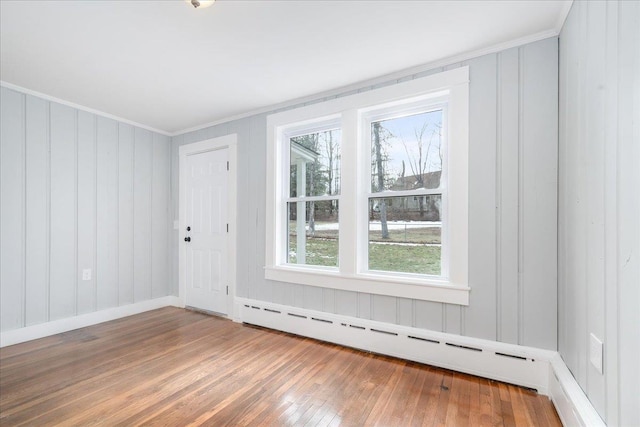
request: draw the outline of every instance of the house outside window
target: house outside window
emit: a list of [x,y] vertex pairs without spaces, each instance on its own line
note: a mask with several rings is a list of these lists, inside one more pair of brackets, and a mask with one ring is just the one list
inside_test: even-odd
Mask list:
[[467,253],[468,241],[468,68],[464,67],[423,78],[271,115],[268,119],[266,279],[294,283],[468,305]]

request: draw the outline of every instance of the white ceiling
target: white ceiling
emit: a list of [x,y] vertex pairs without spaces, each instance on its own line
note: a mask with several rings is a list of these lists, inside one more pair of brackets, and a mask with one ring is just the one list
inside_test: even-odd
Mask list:
[[405,69],[498,46],[515,40],[524,41],[556,35],[571,5],[568,1],[314,1],[307,0],[271,1],[218,0],[211,8],[195,10],[182,0],[148,1],[16,1],[0,0],[0,81],[77,104],[169,133],[173,133],[296,99],[346,86]]

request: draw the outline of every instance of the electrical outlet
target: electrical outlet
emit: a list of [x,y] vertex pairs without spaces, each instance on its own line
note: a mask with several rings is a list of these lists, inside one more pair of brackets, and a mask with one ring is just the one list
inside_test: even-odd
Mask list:
[[82,279],[83,281],[87,281],[91,280],[91,269],[83,269],[82,272]]
[[592,364],[600,374],[603,374],[603,342],[598,339],[592,332],[590,335],[590,361]]

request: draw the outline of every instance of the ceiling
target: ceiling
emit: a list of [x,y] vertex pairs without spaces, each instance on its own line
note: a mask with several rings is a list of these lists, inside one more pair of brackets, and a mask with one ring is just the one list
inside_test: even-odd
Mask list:
[[3,82],[96,110],[170,134],[255,111],[277,104],[344,87],[405,69],[502,46],[513,41],[529,41],[557,34],[571,5],[570,1],[313,1],[309,0],[263,1],[219,0],[210,8],[196,10],[182,0],[146,1],[29,1],[0,0],[0,78]]

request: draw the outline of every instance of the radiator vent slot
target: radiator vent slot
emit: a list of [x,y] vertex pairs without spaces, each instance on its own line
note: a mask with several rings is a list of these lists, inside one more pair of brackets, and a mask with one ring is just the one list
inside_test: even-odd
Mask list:
[[350,324],[349,327],[361,330],[365,330],[366,328],[361,326],[355,325]]
[[373,332],[375,332],[389,335],[398,336],[398,334],[394,332],[392,332],[371,328],[370,330]]
[[431,339],[423,338],[409,335],[408,338],[412,339],[417,340],[428,342],[436,344],[440,344],[440,341],[435,340]]
[[482,352],[482,349],[468,346],[450,343],[446,343],[447,346],[451,346],[453,347],[465,349],[475,351]]
[[526,361],[527,359],[526,357],[509,354],[499,352],[495,352],[496,355],[512,358]]
[[290,316],[298,318],[307,319],[307,316],[297,314],[293,313],[286,313]]
[[280,314],[281,312],[277,310],[266,308],[264,308],[264,311],[268,311],[267,312]]
[[315,321],[317,321],[325,323],[333,324],[333,321],[328,320],[324,319],[316,318],[312,317],[311,319]]

